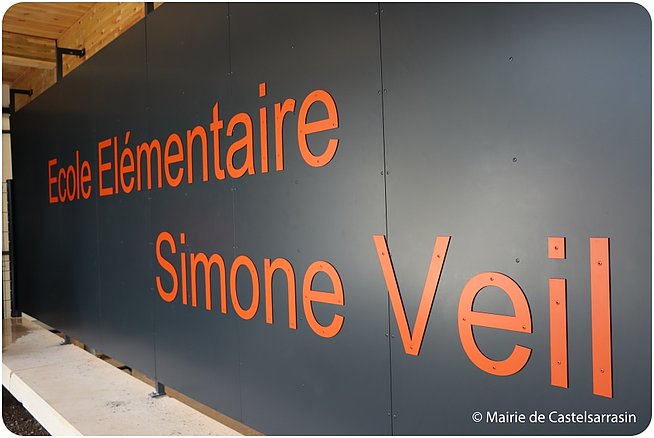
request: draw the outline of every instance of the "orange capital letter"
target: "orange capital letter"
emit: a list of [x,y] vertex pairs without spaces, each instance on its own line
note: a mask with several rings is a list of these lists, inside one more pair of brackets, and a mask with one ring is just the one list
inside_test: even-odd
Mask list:
[[436,239],[417,315],[412,334],[409,328],[406,315],[393,266],[391,260],[385,236],[381,235],[374,235],[373,238],[384,276],[393,309],[406,353],[417,356],[419,353],[432,307],[445,257],[449,244],[450,236],[438,236]]

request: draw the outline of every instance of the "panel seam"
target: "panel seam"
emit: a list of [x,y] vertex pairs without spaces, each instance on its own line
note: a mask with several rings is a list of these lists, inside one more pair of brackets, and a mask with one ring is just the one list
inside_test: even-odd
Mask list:
[[[387,185],[387,177],[388,173],[387,166],[386,148],[385,125],[385,111],[384,98],[386,91],[384,87],[383,62],[383,51],[382,46],[383,42],[382,35],[382,3],[377,3],[378,29],[379,58],[380,74],[380,87],[379,94],[381,98],[381,116],[382,138],[383,164],[384,198],[384,223],[387,242],[389,241],[388,228],[388,208]],[[391,307],[390,298],[387,294],[387,315],[388,319],[387,334],[389,358],[389,384],[390,406],[389,419],[390,423],[391,435],[394,435],[394,418],[393,395],[392,349],[391,336]]]

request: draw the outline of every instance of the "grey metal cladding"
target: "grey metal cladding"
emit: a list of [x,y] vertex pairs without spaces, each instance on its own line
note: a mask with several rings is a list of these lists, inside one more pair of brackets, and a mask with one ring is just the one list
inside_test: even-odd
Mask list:
[[[642,6],[629,4],[164,4],[12,117],[13,165],[16,195],[16,275],[22,310],[265,434],[566,434],[636,434],[649,424],[651,413],[651,21]],[[229,119],[241,111],[252,115],[255,174],[202,181],[202,149],[192,149],[195,183],[98,197],[98,143],[116,136],[120,148],[140,145],[178,133],[183,139],[195,125],[209,126],[216,102],[223,120],[221,161],[234,138],[224,136]],[[531,357],[519,372],[502,378],[481,370],[468,357],[461,344],[457,319],[460,294],[469,279],[482,272],[501,272],[517,282],[529,304],[533,334],[475,327],[474,339],[482,353],[498,361],[509,356],[517,343],[531,349]],[[589,246],[590,237],[610,238],[610,267],[613,399],[594,395]],[[198,306],[164,301],[157,292],[156,276],[170,289],[172,280],[155,255],[156,240],[165,232],[179,245],[173,263],[180,263],[181,253],[220,254],[227,268],[227,312],[222,314],[218,269],[210,270],[214,308],[206,310],[204,272],[197,274]],[[406,354],[372,235],[385,235],[409,327],[414,327],[436,236],[451,236],[419,355]],[[309,265],[320,260],[334,265],[344,289],[344,306],[313,303],[316,319],[324,324],[337,314],[345,318],[339,334],[325,339],[312,331],[303,306],[302,282]],[[333,136],[340,143],[328,165],[311,167],[298,149],[298,111],[307,94],[324,89],[336,102],[339,128],[309,135],[309,148],[318,155]],[[566,278],[569,389],[551,386],[549,278]],[[91,164],[93,193],[88,200],[48,204],[48,160],[58,156],[62,167],[74,162],[76,151]],[[251,320],[239,317],[231,301],[229,268],[241,254],[253,260],[260,281],[258,310]],[[551,413],[635,413],[635,423],[488,423],[486,413]],[[294,268],[297,329],[290,328],[286,277],[280,273],[272,278],[272,325],[266,321],[264,262],[278,258],[288,260]],[[475,298],[475,311],[512,315],[515,310],[506,292],[488,286]],[[284,171],[276,170],[274,104],[296,99],[283,124]],[[267,108],[269,172],[261,171],[259,110]],[[236,300],[251,304],[254,286],[245,268],[236,274]],[[566,237],[566,259],[548,259],[547,238]],[[329,292],[333,286],[326,276],[317,275],[312,287]],[[326,116],[316,104],[308,118]],[[233,161],[243,165],[242,150]]]

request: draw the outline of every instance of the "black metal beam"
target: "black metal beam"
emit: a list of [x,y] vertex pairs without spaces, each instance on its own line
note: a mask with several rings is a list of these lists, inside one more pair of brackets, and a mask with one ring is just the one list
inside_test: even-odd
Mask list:
[[57,82],[63,78],[63,55],[69,55],[76,56],[80,58],[85,56],[85,48],[79,49],[73,49],[69,48],[57,47],[56,50],[56,62],[57,78]]
[[146,2],[144,3],[145,7],[145,14],[147,15],[154,11],[154,2]]
[[17,94],[21,94],[31,96],[34,90],[30,89],[13,89],[13,88],[9,90],[10,94],[10,99],[9,114],[11,115],[15,114],[15,95]]

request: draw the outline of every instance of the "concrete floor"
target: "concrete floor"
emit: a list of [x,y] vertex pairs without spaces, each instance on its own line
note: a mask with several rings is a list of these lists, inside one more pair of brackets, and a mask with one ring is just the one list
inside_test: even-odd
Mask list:
[[60,345],[62,339],[40,325],[31,318],[25,317],[3,320],[2,383],[52,435],[242,435],[235,430],[195,410],[178,400],[167,396],[151,398],[152,387],[95,356],[74,345]]

